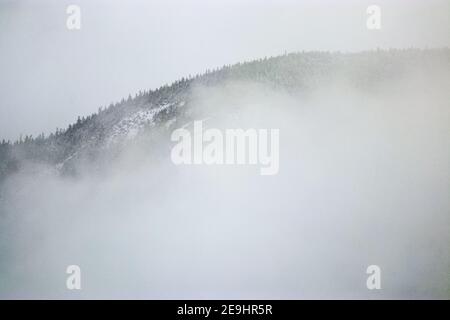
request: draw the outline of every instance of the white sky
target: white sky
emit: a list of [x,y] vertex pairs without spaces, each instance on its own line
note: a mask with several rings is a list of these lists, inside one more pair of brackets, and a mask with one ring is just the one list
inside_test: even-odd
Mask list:
[[[258,0],[129,0],[125,1],[103,0],[0,0],[0,138],[15,139],[21,134],[49,133],[57,127],[65,127],[80,115],[87,115],[112,102],[139,91],[157,87],[186,75],[200,73],[206,69],[233,63],[292,51],[311,50],[356,51],[375,48],[436,47],[450,46],[450,0],[379,0],[373,1],[357,0],[330,1]],[[382,10],[382,30],[370,31],[366,28],[366,8],[372,4],[378,4]],[[70,3],[81,6],[81,31],[66,30],[66,8]]]

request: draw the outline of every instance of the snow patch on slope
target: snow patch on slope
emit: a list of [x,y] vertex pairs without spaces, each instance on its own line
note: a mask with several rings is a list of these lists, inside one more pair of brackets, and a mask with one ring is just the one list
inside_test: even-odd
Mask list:
[[[111,128],[109,136],[106,145],[108,146],[115,143],[119,141],[128,140],[132,139],[138,135],[141,130],[145,127],[152,126],[155,124],[155,118],[159,113],[168,108],[176,104],[174,103],[167,103],[159,106],[155,108],[149,109],[142,109],[136,112],[131,115],[126,117],[121,120]],[[184,105],[184,100],[176,105],[180,106]]]

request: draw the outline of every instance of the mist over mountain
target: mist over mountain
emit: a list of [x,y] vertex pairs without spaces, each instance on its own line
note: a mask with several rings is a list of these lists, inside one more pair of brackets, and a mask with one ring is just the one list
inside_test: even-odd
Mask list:
[[[0,171],[1,177],[20,168],[24,161],[42,162],[54,165],[63,171],[73,169],[74,161],[86,159],[90,161],[99,157],[106,149],[114,153],[114,148],[130,142],[145,132],[157,131],[163,127],[169,131],[192,120],[197,101],[196,93],[202,88],[213,88],[236,82],[254,83],[292,94],[307,96],[325,86],[335,83],[345,83],[353,88],[367,92],[375,91],[387,81],[393,81],[411,70],[423,71],[427,68],[438,68],[449,61],[449,50],[417,50],[411,49],[367,52],[352,54],[317,52],[295,53],[227,66],[216,70],[207,70],[204,74],[183,78],[169,85],[165,85],[155,90],[141,91],[106,107],[100,107],[98,113],[80,117],[66,129],[58,129],[47,137],[43,134],[36,137],[26,135],[11,144],[3,139],[0,149],[2,164]],[[218,108],[211,104],[205,111],[205,116],[215,115]],[[233,105],[228,110],[232,112]]]
[[[185,78],[153,90],[142,91],[102,108],[96,114],[80,116],[74,123],[47,136],[24,136],[14,142],[3,141],[0,146],[0,297],[131,298],[444,298],[449,296],[450,240],[449,164],[450,116],[450,49],[392,49],[356,53],[302,52],[239,63]],[[272,177],[259,176],[256,166],[175,166],[170,159],[172,131],[182,127],[190,128],[195,120],[203,120],[205,128],[276,128],[280,130],[280,172]],[[65,288],[65,266],[79,264],[83,271],[83,291],[69,293]],[[367,265],[381,265],[383,272],[383,291],[368,291],[365,282]]]

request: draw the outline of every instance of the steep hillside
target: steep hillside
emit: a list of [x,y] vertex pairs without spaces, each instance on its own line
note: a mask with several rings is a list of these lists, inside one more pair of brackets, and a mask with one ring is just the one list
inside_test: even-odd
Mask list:
[[450,50],[412,50],[375,51],[349,54],[317,52],[295,53],[227,66],[216,70],[209,70],[204,74],[182,79],[154,90],[140,92],[121,101],[100,109],[97,113],[79,118],[76,122],[47,136],[41,135],[35,138],[26,136],[13,143],[3,141],[0,145],[0,179],[10,173],[18,170],[24,161],[43,162],[54,165],[57,169],[66,171],[74,161],[81,158],[90,161],[96,159],[100,153],[104,154],[106,149],[111,153],[143,133],[163,125],[166,130],[181,126],[192,117],[190,111],[195,103],[192,93],[195,88],[200,86],[213,87],[232,81],[247,81],[265,84],[273,88],[306,95],[318,88],[337,79],[363,90],[376,91],[378,85],[387,79],[393,79],[400,76],[412,66],[426,70],[435,68],[443,63],[450,66]]

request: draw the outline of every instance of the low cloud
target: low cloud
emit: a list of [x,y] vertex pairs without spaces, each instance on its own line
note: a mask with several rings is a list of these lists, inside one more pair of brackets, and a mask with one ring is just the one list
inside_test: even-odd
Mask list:
[[[221,128],[276,128],[280,130],[280,147],[279,174],[272,176],[260,176],[256,166],[175,166],[170,159],[170,138],[158,144],[146,145],[145,139],[130,146],[98,173],[83,167],[77,177],[62,176],[53,168],[31,164],[5,182],[0,205],[0,298],[303,298],[446,298],[449,293],[448,271],[450,266],[449,139],[449,71],[416,71],[389,80],[381,81],[377,87],[364,88],[337,79],[305,95],[301,92],[289,92],[250,82],[232,82],[219,86],[197,88],[193,94],[195,103],[190,117],[204,120],[207,126]],[[65,286],[67,265],[79,265],[82,273],[82,291],[68,291]],[[382,269],[382,291],[369,291],[366,287],[366,268],[374,263]]]

